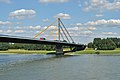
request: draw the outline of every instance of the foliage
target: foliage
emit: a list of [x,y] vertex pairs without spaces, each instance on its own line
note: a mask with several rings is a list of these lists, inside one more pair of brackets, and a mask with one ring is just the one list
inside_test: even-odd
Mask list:
[[2,51],[7,50],[8,50],[9,46],[9,44],[7,43],[1,43],[0,41],[0,50],[4,50]]
[[27,44],[13,43],[0,43],[0,50],[4,50],[13,49],[19,49],[32,50],[46,50],[50,51],[55,49],[55,46],[51,45],[47,45],[39,44]]
[[88,42],[88,47],[91,48],[93,48],[93,43],[91,41],[89,44]]
[[120,48],[120,38],[109,38],[116,44],[117,48]]
[[94,38],[93,43],[92,42],[88,43],[88,48],[93,48],[99,50],[113,50],[120,46],[120,44],[118,44],[118,41],[120,41],[116,38],[105,38],[107,39],[103,38],[105,39],[98,38]]

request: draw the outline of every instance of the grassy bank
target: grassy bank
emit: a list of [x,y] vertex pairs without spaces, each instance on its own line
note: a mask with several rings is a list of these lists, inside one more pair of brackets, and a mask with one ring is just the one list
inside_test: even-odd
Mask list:
[[[4,54],[2,53],[7,54],[42,54],[53,53],[57,51],[53,51],[41,50],[30,50],[18,49],[10,49],[6,51],[0,51],[0,54]],[[71,49],[67,48],[64,48],[64,51],[69,51]]]
[[15,49],[9,49],[11,50],[4,51],[0,51],[0,54],[6,53],[6,54],[10,53],[11,54],[45,54],[53,52],[54,52],[56,51],[52,51],[40,50],[27,50]]
[[118,48],[114,50],[95,50],[89,48],[85,49],[86,50],[76,52],[76,54],[98,54],[96,53],[103,54],[120,54],[120,48]]
[[[0,51],[0,54],[6,53],[6,54],[10,53],[8,54],[45,54],[54,52],[56,51],[52,51],[40,50],[28,50],[14,49],[9,49],[11,50],[4,51]],[[82,51],[78,51],[73,53],[71,52],[67,54],[98,54],[96,53],[105,54],[120,54],[120,48],[118,48],[114,50],[94,50],[90,48],[88,48]],[[66,49],[64,51],[68,50],[70,49]]]

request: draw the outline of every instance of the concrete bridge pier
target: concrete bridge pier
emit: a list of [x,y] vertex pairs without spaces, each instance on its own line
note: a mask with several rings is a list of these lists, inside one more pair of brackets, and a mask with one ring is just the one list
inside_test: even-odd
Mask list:
[[72,52],[76,52],[76,47],[70,47],[70,51]]
[[57,44],[56,47],[56,55],[64,55],[63,49],[63,45],[59,44]]

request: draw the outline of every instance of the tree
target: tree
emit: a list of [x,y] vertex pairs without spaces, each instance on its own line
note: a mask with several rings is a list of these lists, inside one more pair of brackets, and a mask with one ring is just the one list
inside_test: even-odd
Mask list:
[[89,47],[93,47],[94,49],[97,48],[97,50],[114,50],[116,47],[116,45],[112,39],[110,38],[104,39],[106,38],[103,39],[99,38],[95,38],[93,42],[93,46],[92,43],[89,43]]
[[89,43],[88,44],[88,48],[93,48],[93,43],[91,42]]
[[109,38],[116,44],[117,48],[120,48],[120,38]]
[[101,38],[94,38],[93,43],[93,47],[94,49],[99,47],[99,46],[101,43]]
[[0,42],[0,50],[8,50],[9,46],[9,43],[4,43]]

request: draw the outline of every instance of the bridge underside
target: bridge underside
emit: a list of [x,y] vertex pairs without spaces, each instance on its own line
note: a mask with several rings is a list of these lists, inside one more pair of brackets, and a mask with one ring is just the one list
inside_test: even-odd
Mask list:
[[0,42],[5,42],[18,43],[32,44],[42,44],[51,45],[55,45],[56,47],[56,55],[63,55],[64,54],[63,50],[63,46],[67,46],[71,47],[71,52],[80,51],[80,50],[84,50],[86,46],[81,44],[70,43],[62,42],[53,41],[41,40],[43,41],[39,40],[32,39],[20,38],[6,37],[0,37]]

